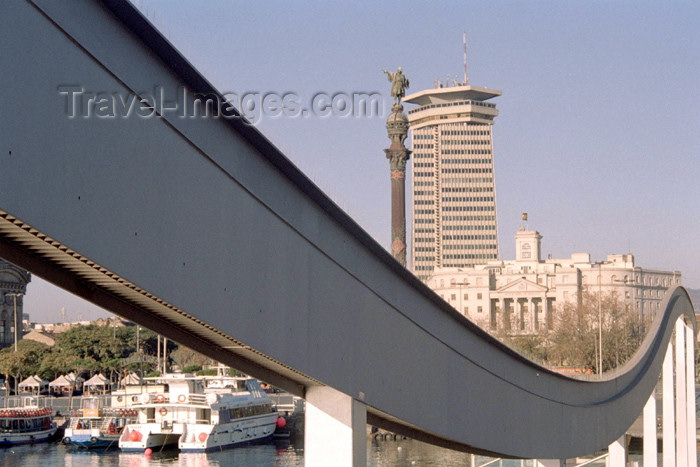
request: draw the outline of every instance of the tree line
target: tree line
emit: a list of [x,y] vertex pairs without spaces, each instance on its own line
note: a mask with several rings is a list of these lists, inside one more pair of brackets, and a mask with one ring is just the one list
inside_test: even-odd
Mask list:
[[[621,300],[616,293],[598,295],[592,291],[584,290],[578,303],[566,302],[558,306],[555,311],[552,329],[546,329],[535,335],[523,336],[500,335],[496,336],[507,345],[530,359],[550,368],[566,368],[585,374],[597,374],[600,368],[604,372],[620,366],[629,360],[639,347],[651,322],[651,316],[643,317],[627,303]],[[600,357],[602,345],[602,368]]]
[[[147,329],[139,328],[138,333],[136,326],[114,326],[90,324],[85,326],[75,326],[64,332],[55,335],[55,344],[52,346],[29,339],[23,339],[18,342],[16,351],[11,347],[0,350],[0,374],[4,375],[6,381],[13,381],[12,387],[32,375],[37,375],[43,379],[51,381],[64,374],[72,372],[86,379],[99,372],[115,383],[128,371],[135,371],[144,376],[155,376],[159,375],[157,358],[159,341],[157,334]],[[201,369],[209,360],[201,355],[168,339],[166,351],[166,367],[176,364],[185,370]]]

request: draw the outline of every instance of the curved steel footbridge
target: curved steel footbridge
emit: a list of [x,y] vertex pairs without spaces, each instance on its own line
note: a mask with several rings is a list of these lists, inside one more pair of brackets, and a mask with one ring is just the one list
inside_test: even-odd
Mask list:
[[[340,452],[364,444],[366,422],[449,448],[509,457],[559,459],[595,452],[619,438],[640,414],[658,380],[678,317],[694,329],[695,321],[689,297],[681,287],[672,292],[637,355],[624,368],[598,381],[578,381],[553,373],[509,350],[454,310],[405,269],[325,195],[255,128],[227,107],[216,89],[128,2],[112,0],[17,0],[0,2],[0,30],[3,64],[0,68],[0,256],[92,302],[207,355],[307,399],[307,465],[327,442]],[[186,114],[206,100],[221,112],[218,118]],[[341,433],[340,441],[327,439],[329,433]]]

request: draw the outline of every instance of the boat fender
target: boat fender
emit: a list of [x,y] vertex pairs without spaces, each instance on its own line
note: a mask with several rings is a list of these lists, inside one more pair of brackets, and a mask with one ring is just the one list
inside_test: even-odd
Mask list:
[[64,439],[63,437],[62,443],[66,445],[70,445],[71,443],[71,438],[69,437],[65,437]]
[[97,438],[93,436],[93,437],[90,438],[90,442],[93,444],[96,444],[98,440]]

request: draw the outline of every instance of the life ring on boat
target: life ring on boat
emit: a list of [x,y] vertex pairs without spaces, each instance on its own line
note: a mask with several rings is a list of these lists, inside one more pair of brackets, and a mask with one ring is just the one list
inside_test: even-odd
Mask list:
[[90,441],[92,444],[96,444],[98,441],[97,437],[92,436],[90,439]]
[[165,407],[161,407],[159,410],[160,415],[162,416],[166,416],[168,412],[168,409]]
[[64,445],[70,445],[71,443],[71,438],[69,437],[64,437],[62,441]]
[[163,394],[158,394],[155,399],[157,403],[161,403],[165,401],[165,398]]
[[180,394],[178,397],[178,400],[180,403],[184,403],[187,399],[187,398],[184,394]]

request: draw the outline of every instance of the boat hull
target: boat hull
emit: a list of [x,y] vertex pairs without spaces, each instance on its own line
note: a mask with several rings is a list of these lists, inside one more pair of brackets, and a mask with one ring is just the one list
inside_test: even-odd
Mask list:
[[119,435],[102,435],[94,436],[82,434],[74,434],[71,436],[65,436],[63,439],[63,443],[69,446],[73,446],[84,449],[89,449],[100,448],[104,449],[109,448],[114,448],[118,447]]
[[[160,449],[172,446],[177,447],[181,432],[169,432],[167,433],[161,432],[158,425],[152,426],[150,424],[142,425],[136,424],[134,425],[128,425],[122,434],[118,443],[120,450],[126,452],[141,452],[147,449]],[[133,433],[138,433],[138,436],[134,436]]]
[[18,445],[33,444],[48,442],[56,433],[57,429],[55,425],[52,428],[45,430],[35,432],[21,433],[0,433],[0,448],[10,447]]
[[181,452],[205,452],[232,448],[238,446],[264,442],[272,439],[276,428],[277,413],[269,414],[246,419],[232,421],[228,423],[212,425],[208,424],[187,424],[183,431],[185,435],[181,437],[178,447]]

